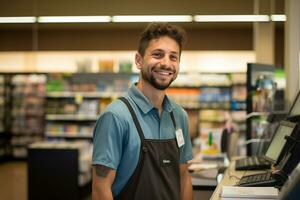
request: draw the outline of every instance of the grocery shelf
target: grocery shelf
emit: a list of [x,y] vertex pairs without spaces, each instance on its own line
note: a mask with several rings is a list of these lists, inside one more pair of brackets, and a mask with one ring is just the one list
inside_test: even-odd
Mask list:
[[123,95],[125,93],[117,92],[79,92],[61,91],[57,91],[53,92],[47,92],[47,98],[74,98],[80,96],[84,98],[116,98]]
[[88,115],[72,114],[47,114],[46,116],[46,120],[57,121],[96,121],[98,117],[97,115]]
[[93,136],[89,133],[72,133],[66,132],[62,133],[56,132],[47,132],[46,135],[46,137],[51,138],[65,138],[82,139],[91,139],[92,137]]

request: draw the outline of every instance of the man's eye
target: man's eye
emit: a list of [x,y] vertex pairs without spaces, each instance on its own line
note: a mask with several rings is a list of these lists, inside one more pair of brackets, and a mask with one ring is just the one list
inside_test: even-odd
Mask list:
[[170,58],[172,61],[177,61],[178,59],[179,58],[175,55],[171,55]]
[[153,53],[152,56],[156,58],[158,58],[162,57],[162,54],[160,53]]

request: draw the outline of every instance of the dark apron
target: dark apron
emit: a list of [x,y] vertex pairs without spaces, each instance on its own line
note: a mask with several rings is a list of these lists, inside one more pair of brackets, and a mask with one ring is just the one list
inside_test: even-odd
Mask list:
[[[136,169],[125,186],[121,191],[114,199],[117,200],[180,200],[180,180],[179,157],[179,149],[177,145],[176,139],[165,139],[161,140],[157,139],[145,139],[143,132],[133,109],[127,99],[123,97],[120,98],[126,105],[131,114],[141,140],[141,146],[139,160]],[[176,131],[176,124],[173,112],[171,112],[170,115]]]

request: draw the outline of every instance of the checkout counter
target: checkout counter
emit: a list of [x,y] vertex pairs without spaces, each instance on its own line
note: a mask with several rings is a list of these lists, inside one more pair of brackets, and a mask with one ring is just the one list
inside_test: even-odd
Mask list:
[[267,171],[265,170],[255,170],[237,171],[235,169],[235,159],[233,158],[228,167],[224,172],[223,174],[219,174],[219,176],[223,176],[219,179],[221,179],[219,183],[215,189],[210,199],[211,200],[219,200],[222,198],[220,197],[221,191],[223,186],[234,186],[239,180],[242,176],[244,176],[261,173]]
[[190,165],[189,170],[191,173],[192,185],[193,187],[194,199],[209,200],[214,192],[218,185],[218,175],[224,173],[226,162],[228,166],[228,161],[225,161],[225,159],[209,160],[196,159],[198,158],[194,159]]

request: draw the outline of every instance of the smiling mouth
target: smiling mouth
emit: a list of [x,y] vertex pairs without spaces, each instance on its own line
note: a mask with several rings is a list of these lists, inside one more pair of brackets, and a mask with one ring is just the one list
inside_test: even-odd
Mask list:
[[159,71],[155,72],[157,73],[164,76],[168,76],[173,74],[173,72]]
[[173,74],[174,74],[174,72],[169,70],[154,70],[154,74],[155,73],[162,76],[169,76]]

